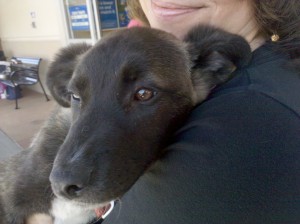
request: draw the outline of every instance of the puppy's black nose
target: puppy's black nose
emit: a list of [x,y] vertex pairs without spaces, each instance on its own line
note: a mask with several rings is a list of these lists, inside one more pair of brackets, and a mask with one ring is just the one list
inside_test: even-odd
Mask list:
[[50,176],[50,180],[53,191],[57,196],[62,196],[67,198],[70,199],[81,197],[84,191],[84,189],[86,185],[85,178],[80,178],[80,175],[76,175],[64,172],[63,174],[58,172],[52,172]]
[[72,184],[61,182],[52,182],[51,184],[53,191],[56,195],[62,196],[71,199],[76,198],[82,196],[82,194],[84,187],[80,184]]
[[81,196],[81,195],[83,188],[83,187],[79,185],[74,185],[75,184],[71,185],[68,185],[64,187],[63,187],[62,191],[63,189],[63,194],[68,196],[69,197],[77,197]]

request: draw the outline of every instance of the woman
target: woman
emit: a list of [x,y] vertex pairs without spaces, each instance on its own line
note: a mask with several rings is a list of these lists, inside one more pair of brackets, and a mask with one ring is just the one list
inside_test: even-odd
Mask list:
[[152,169],[139,179],[104,222],[118,224],[154,224],[167,224],[182,223],[186,224],[221,223],[300,223],[300,80],[299,75],[288,68],[292,61],[300,56],[299,46],[300,32],[300,0],[277,0],[128,0],[132,16],[147,25],[164,30],[182,39],[190,28],[199,23],[212,25],[243,36],[249,43],[253,52],[253,59],[248,67],[238,70],[234,79],[214,91],[206,102],[195,108],[185,125],[177,133],[174,143],[167,148],[164,156],[156,163]]

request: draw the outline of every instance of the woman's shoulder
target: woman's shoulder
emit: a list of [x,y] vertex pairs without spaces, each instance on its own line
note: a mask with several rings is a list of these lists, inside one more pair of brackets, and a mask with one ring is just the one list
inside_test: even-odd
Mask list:
[[276,51],[270,44],[266,44],[258,49],[253,53],[253,57],[249,65],[236,71],[234,78],[215,90],[210,96],[208,100],[213,102],[216,98],[221,97],[225,104],[233,95],[247,95],[247,98],[244,99],[239,103],[252,104],[248,101],[253,97],[257,97],[258,95],[262,95],[270,100],[283,105],[289,110],[293,111],[300,116],[300,101],[299,97],[300,81],[300,72],[289,68],[288,65],[290,61],[287,56]]
[[[208,99],[194,109],[183,127],[177,133],[178,139],[180,143],[187,141],[189,146],[198,147],[199,138],[214,144],[209,144],[209,147],[214,146],[219,150],[226,143],[225,149],[237,147],[237,151],[242,148],[247,149],[253,148],[260,149],[267,147],[272,147],[279,150],[283,149],[285,150],[289,147],[282,147],[282,142],[286,143],[292,139],[293,144],[300,148],[299,130],[300,122],[300,100],[299,96],[300,82],[300,76],[294,71],[290,70],[285,66],[288,60],[284,55],[277,54],[273,51],[268,46],[264,46],[254,53],[252,61],[248,66],[237,71],[233,79],[218,88],[210,95]],[[270,142],[269,146],[266,142]]]

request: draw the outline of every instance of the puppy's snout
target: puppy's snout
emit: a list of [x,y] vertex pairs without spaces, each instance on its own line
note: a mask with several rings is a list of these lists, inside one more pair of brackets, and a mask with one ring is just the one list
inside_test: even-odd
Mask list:
[[50,176],[50,180],[53,191],[57,196],[61,196],[70,199],[81,197],[85,188],[87,183],[86,182],[85,178],[81,178],[80,176],[69,173],[64,172],[64,174],[61,173],[53,170]]

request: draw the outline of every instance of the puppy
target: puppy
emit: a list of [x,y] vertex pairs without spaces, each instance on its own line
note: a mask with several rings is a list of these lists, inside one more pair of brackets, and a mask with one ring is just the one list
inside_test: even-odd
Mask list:
[[190,31],[183,42],[178,40],[170,34],[150,28],[135,28],[119,31],[103,39],[93,47],[84,44],[72,45],[61,50],[50,67],[47,76],[47,84],[53,96],[60,105],[52,114],[34,141],[29,150],[25,150],[5,163],[1,164],[0,171],[1,186],[0,208],[1,224],[20,224],[31,215],[39,213],[49,214],[54,217],[54,224],[85,224],[102,216],[103,210],[107,210],[110,203],[124,195],[136,181],[159,156],[174,131],[180,126],[194,106],[204,101],[212,89],[230,79],[234,70],[247,64],[251,57],[249,45],[244,39],[215,28],[199,26]]

